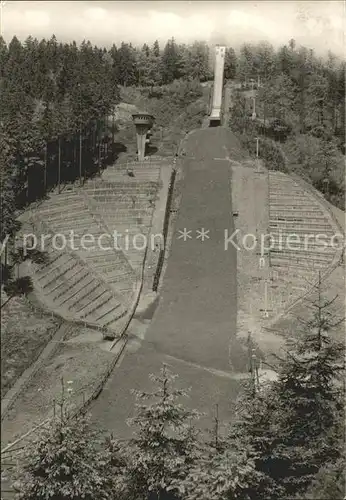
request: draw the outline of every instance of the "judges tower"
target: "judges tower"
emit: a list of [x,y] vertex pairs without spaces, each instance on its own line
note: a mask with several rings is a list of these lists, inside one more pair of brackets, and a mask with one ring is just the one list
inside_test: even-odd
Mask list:
[[149,132],[154,122],[154,116],[146,112],[139,112],[132,115],[133,119],[136,129],[137,143],[137,147],[138,161],[140,162],[144,161],[145,155],[145,148],[147,141],[148,132]]

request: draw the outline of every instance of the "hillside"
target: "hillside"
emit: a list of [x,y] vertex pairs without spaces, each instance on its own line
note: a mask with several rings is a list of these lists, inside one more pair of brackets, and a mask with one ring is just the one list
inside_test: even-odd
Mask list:
[[[136,152],[135,128],[132,122],[132,113],[138,110],[144,110],[154,115],[155,121],[152,131],[153,135],[151,139],[152,147],[149,154],[164,156],[173,156],[177,151],[178,144],[187,132],[200,127],[207,110],[210,89],[195,82],[175,82],[169,85],[153,88],[123,87],[119,90],[121,103],[118,105],[116,114],[117,138],[118,143],[126,144],[126,157],[133,157]],[[121,150],[125,154],[125,147]]]

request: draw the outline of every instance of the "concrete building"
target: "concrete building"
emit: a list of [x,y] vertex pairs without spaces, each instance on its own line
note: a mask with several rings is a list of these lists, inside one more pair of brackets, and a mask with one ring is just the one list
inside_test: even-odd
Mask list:
[[226,47],[217,45],[215,49],[214,81],[213,91],[213,95],[212,108],[210,118],[210,126],[217,126],[221,124],[221,111],[222,103],[223,83],[224,67],[225,55]]
[[132,115],[134,123],[136,128],[137,146],[138,161],[140,162],[144,160],[145,156],[145,152],[146,144],[148,141],[148,134],[154,122],[154,116],[146,112],[138,112]]

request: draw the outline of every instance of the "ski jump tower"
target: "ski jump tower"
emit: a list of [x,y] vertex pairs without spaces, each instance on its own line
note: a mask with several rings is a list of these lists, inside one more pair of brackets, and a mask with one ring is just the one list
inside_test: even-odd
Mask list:
[[221,109],[222,103],[223,81],[224,68],[225,54],[226,47],[217,45],[215,48],[215,55],[214,76],[213,97],[211,114],[209,118],[209,126],[219,126],[221,123]]

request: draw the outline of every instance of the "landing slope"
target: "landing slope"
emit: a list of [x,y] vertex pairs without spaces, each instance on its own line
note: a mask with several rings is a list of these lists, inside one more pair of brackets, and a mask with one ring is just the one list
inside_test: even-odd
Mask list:
[[[147,389],[150,385],[147,375],[158,370],[162,362],[170,363],[172,370],[181,375],[181,383],[192,388],[191,406],[210,413],[213,404],[220,403],[220,416],[225,417],[229,410],[229,401],[238,386],[239,374],[233,374],[229,362],[229,347],[231,339],[236,336],[236,251],[231,245],[226,252],[224,246],[225,229],[231,234],[233,230],[231,196],[229,187],[230,167],[228,156],[239,160],[243,155],[240,146],[231,132],[221,128],[197,130],[188,136],[184,148],[182,198],[158,309],[141,343],[131,343],[121,363],[115,370],[92,409],[93,417],[101,427],[127,434],[124,425],[125,419],[132,415],[134,401],[130,394],[131,389]],[[204,242],[197,238],[196,231],[203,228],[210,231]],[[185,227],[191,238],[178,238]]]
[[[224,250],[225,230],[230,234],[234,231],[229,183],[230,168],[226,152],[227,142],[231,143],[229,136],[223,129],[207,129],[196,131],[190,135],[185,146],[186,158],[183,163],[183,176],[182,199],[166,273],[159,308],[151,326],[147,339],[159,350],[176,357],[213,368],[229,370],[228,353],[229,338],[236,330],[236,254],[233,245]],[[200,233],[203,229],[209,231],[203,241]],[[182,237],[185,229],[187,237]]]

